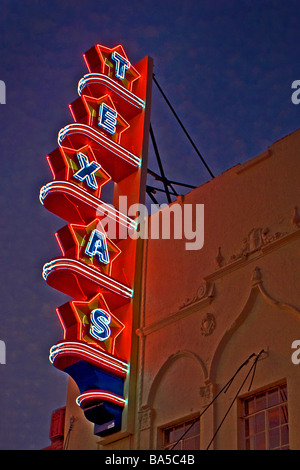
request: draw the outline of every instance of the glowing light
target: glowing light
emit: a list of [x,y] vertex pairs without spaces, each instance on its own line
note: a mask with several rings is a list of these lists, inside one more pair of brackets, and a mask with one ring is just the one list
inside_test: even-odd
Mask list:
[[100,215],[102,214],[122,225],[128,228],[137,229],[137,223],[125,215],[116,210],[115,208],[92,195],[88,194],[81,188],[70,182],[66,181],[54,181],[47,184],[41,188],[40,193],[40,201],[44,206],[44,202],[49,193],[56,192],[63,192],[70,195],[74,196],[90,206],[92,208]]
[[65,325],[62,317],[58,308],[57,307],[56,311],[59,321],[63,330],[63,338],[65,341],[66,337],[67,329]]
[[78,160],[80,165],[81,169],[75,173],[74,173],[73,177],[79,180],[79,181],[83,181],[85,180],[87,184],[90,188],[94,190],[98,189],[98,185],[96,181],[95,176],[94,174],[101,168],[100,164],[94,161],[90,163],[89,162],[87,156],[81,153],[77,153]]
[[[89,145],[85,145],[76,150],[73,148],[59,147],[47,156],[47,161],[53,176],[53,180],[58,181],[62,179],[65,181],[71,181],[77,185],[89,191],[87,192],[93,191],[93,195],[96,197],[100,197],[102,187],[111,180],[111,177],[96,160],[95,155],[92,149]],[[88,167],[90,162],[94,162],[95,165],[99,165],[97,172],[91,171],[91,182],[88,178],[84,178],[84,173],[79,171],[83,168],[79,167]],[[90,166],[88,172],[94,169]],[[77,175],[74,179],[74,175],[79,173],[79,179]],[[96,190],[92,189],[95,183]]]
[[61,147],[65,138],[75,134],[81,134],[91,139],[98,144],[99,144],[110,151],[130,164],[134,166],[141,166],[141,159],[124,148],[104,135],[85,124],[79,124],[75,123],[73,124],[69,124],[59,131],[58,138],[58,143]]
[[104,228],[100,220],[97,218],[87,225],[70,224],[60,229],[55,235],[63,256],[71,257],[81,261],[86,264],[94,267],[107,275],[111,275],[113,262],[120,255],[121,251],[117,245],[106,235]]
[[91,234],[86,248],[85,253],[90,256],[97,256],[100,262],[105,264],[109,264],[110,261],[109,256],[105,234],[95,229]]
[[90,86],[88,85],[103,85],[107,87],[112,91],[125,100],[131,105],[139,109],[143,109],[146,105],[145,101],[140,98],[111,79],[111,78],[99,73],[91,73],[83,76],[80,80],[78,84],[78,92],[79,96],[87,92],[84,90]]
[[[105,351],[107,353],[114,355],[116,340],[125,328],[125,325],[116,317],[111,313],[103,295],[99,293],[87,301],[71,301],[60,307],[56,311],[63,330],[64,335],[63,337],[64,341],[81,341]],[[94,312],[94,323],[91,322],[91,313]],[[97,321],[101,314],[104,318],[104,325],[102,320]],[[93,331],[97,336],[91,334],[91,327],[94,326]]]
[[[128,65],[130,64],[127,57],[126,53],[122,45],[118,45],[113,48],[108,48],[102,45],[98,44],[92,48],[84,54],[84,59],[88,68],[89,72],[95,71],[103,73],[111,77],[115,77],[116,67],[116,62],[112,58],[113,52],[115,52],[121,57],[126,60]],[[131,90],[133,83],[137,80],[141,78],[140,74],[131,64],[129,69],[127,69],[124,78],[121,82],[124,87]]]
[[103,128],[108,132],[111,134],[115,134],[116,130],[117,120],[118,113],[113,109],[104,103],[100,104],[99,112],[98,125]]
[[105,275],[106,274],[101,273],[79,261],[71,259],[65,258],[58,258],[54,260],[47,263],[43,266],[42,276],[46,280],[52,271],[64,270],[66,269],[73,270],[92,281],[97,283],[100,285],[105,287],[111,291],[116,293],[124,297],[129,298],[133,298],[133,289],[120,283],[114,279]]
[[111,334],[111,329],[110,331],[109,325],[111,321],[111,317],[107,312],[102,309],[96,309],[91,312],[91,319],[90,334],[95,338],[100,341],[104,341],[109,338]]
[[[124,381],[130,372],[130,366],[126,361],[134,355],[132,340],[135,312],[132,301],[134,293],[133,286],[138,275],[136,271],[136,244],[128,238],[138,227],[137,216],[128,217],[127,209],[121,201],[123,195],[130,196],[130,203],[138,202],[143,188],[146,168],[142,168],[142,158],[145,147],[144,137],[147,133],[151,109],[146,108],[146,96],[150,96],[150,86],[152,71],[152,60],[147,58],[139,62],[136,69],[130,62],[121,44],[111,49],[97,44],[83,56],[89,71],[78,83],[78,97],[69,107],[75,122],[62,128],[57,135],[58,147],[47,158],[54,180],[40,189],[40,201],[47,209],[68,222],[67,226],[59,230],[55,235],[62,252],[60,256],[43,265],[42,275],[49,285],[75,299],[55,309],[63,330],[63,339],[49,350],[49,361],[75,379],[81,394],[77,398],[76,402],[84,411],[87,419],[103,427],[95,426],[95,435],[107,435],[128,427],[127,418],[122,423],[122,412],[128,401],[123,396]],[[114,181],[113,202],[123,213],[118,211],[114,206],[99,199],[103,185],[110,180]],[[132,387],[131,382],[125,386],[127,394]],[[93,407],[103,403],[94,413]],[[115,245],[110,238],[118,240]]]
[[69,106],[72,115],[75,122],[87,125],[97,131],[106,132],[109,134],[110,139],[120,145],[121,134],[130,127],[129,123],[119,113],[116,108],[113,100],[109,93],[107,95],[107,90],[103,90],[105,94],[97,98],[93,96],[85,95],[85,94],[71,104]]
[[86,392],[77,397],[76,401],[77,405],[83,408],[86,404],[87,401],[100,400],[98,401],[104,400],[109,401],[116,404],[121,406],[124,407],[127,401],[124,398],[106,391],[91,391],[93,390]]
[[111,58],[116,64],[115,76],[120,79],[123,80],[125,77],[125,72],[130,69],[131,65],[129,61],[115,51],[112,54]]
[[97,350],[91,346],[84,343],[76,342],[77,341],[71,342],[62,342],[55,345],[51,347],[49,355],[49,361],[53,364],[56,358],[62,355],[73,355],[80,358],[97,364],[97,365],[107,367],[122,375],[129,372],[129,364],[113,356],[109,355],[103,351]]

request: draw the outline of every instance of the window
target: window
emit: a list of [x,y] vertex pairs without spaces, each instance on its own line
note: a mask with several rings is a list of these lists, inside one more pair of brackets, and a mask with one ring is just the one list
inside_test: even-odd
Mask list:
[[285,450],[289,449],[288,405],[287,404],[287,389],[286,385],[281,385],[248,397],[242,401],[243,438],[244,444],[244,449],[249,450],[273,450],[280,449]]
[[171,426],[163,429],[163,449],[167,450],[171,449],[177,442],[179,440],[178,444],[174,448],[174,450],[200,450],[200,425],[199,420],[192,419],[183,423]]

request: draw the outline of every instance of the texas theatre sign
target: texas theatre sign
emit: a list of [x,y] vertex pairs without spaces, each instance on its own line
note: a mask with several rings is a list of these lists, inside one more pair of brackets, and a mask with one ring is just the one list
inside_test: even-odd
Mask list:
[[[139,287],[141,264],[141,241],[131,236],[124,237],[124,229],[129,232],[136,229],[136,221],[119,210],[119,202],[125,195],[129,204],[144,203],[146,179],[152,69],[152,60],[147,57],[133,66],[121,45],[111,49],[98,44],[83,55],[89,72],[79,81],[78,88],[79,97],[69,106],[74,122],[63,128],[58,135],[58,148],[46,156],[54,179],[40,190],[40,201],[45,207],[68,223],[55,234],[62,255],[45,264],[43,268],[43,277],[50,286],[70,296],[72,300],[57,308],[57,314],[63,329],[63,340],[50,349],[50,360],[57,368],[66,372],[74,379],[80,391],[77,401],[87,419],[95,423],[94,433],[101,436],[129,429],[133,413],[128,396],[134,394],[136,367],[136,340],[134,332],[138,325]],[[107,220],[114,222],[118,228],[113,240],[109,238],[105,228]],[[110,204],[102,195],[113,182],[113,200]]]

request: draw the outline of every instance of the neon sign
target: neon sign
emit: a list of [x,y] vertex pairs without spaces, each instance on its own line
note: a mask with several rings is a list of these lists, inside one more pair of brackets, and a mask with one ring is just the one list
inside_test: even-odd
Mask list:
[[[139,283],[141,264],[141,250],[135,237],[109,238],[102,222],[107,218],[127,230],[134,230],[138,227],[135,220],[119,210],[118,198],[126,196],[131,204],[144,202],[147,160],[152,71],[152,60],[146,57],[133,67],[121,45],[111,48],[97,44],[83,55],[89,73],[78,82],[78,98],[68,106],[74,121],[58,132],[58,147],[46,157],[54,180],[40,189],[40,201],[46,209],[63,219],[68,224],[57,231],[55,235],[62,255],[46,263],[43,268],[43,278],[51,286],[74,299],[55,309],[63,331],[63,340],[50,349],[49,360],[57,368],[69,374],[75,381],[80,391],[77,403],[82,409],[87,419],[94,423],[94,434],[102,436],[129,429],[134,419],[134,404],[128,400],[128,390],[132,389],[137,369],[135,331],[138,325],[139,301]],[[101,195],[103,186],[112,180],[114,184],[113,204],[103,201]]]

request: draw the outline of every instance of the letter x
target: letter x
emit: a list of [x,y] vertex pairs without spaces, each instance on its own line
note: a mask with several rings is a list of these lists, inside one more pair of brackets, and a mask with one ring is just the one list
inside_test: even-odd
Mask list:
[[77,153],[78,160],[80,165],[81,169],[74,174],[73,176],[79,180],[82,181],[86,180],[87,185],[92,189],[95,190],[99,187],[96,180],[94,174],[97,171],[101,168],[101,165],[93,161],[89,163],[87,156],[81,153]]

